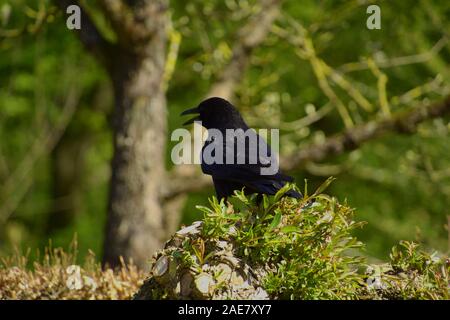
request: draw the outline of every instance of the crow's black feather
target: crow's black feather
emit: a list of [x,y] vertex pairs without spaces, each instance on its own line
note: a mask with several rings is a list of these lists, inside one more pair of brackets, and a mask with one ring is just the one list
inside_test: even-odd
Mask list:
[[[200,114],[190,121],[186,122],[187,124],[200,120],[202,125],[208,130],[209,136],[202,149],[202,159],[201,168],[204,173],[212,176],[216,192],[219,199],[226,198],[234,193],[235,190],[244,190],[246,194],[256,193],[273,195],[288,182],[292,182],[293,178],[282,173],[278,170],[272,174],[268,175],[261,174],[261,169],[276,164],[276,158],[272,157],[272,151],[263,138],[254,131],[249,128],[235,107],[225,99],[214,97],[201,102],[197,108],[187,110],[182,114]],[[245,154],[239,154],[237,147],[237,137],[226,135],[227,129],[242,129],[246,134]],[[205,159],[205,151],[209,146],[209,150],[214,150],[214,146],[220,146],[221,143],[223,147],[222,163],[208,163]],[[295,198],[302,198],[301,194],[293,190],[289,190],[286,195]],[[223,139],[216,139],[211,130],[214,129],[222,134]],[[232,164],[226,164],[227,153],[232,160]],[[256,162],[250,162],[251,159],[255,160],[251,155],[257,155]],[[244,163],[237,162],[239,158]],[[259,152],[261,147],[263,152]],[[220,154],[216,157],[220,159]]]

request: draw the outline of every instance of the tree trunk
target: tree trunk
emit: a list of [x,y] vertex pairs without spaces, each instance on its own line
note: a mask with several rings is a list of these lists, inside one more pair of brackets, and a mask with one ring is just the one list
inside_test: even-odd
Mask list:
[[115,93],[114,138],[114,154],[112,162],[112,175],[110,189],[103,262],[111,266],[116,266],[121,255],[126,260],[131,257],[138,266],[145,267],[148,259],[161,247],[165,234],[163,226],[163,211],[160,196],[165,177],[165,164],[164,160],[166,141],[166,103],[163,82],[165,60],[166,26],[166,16],[162,15],[156,31],[146,45],[129,52],[121,52],[117,54],[112,72]]

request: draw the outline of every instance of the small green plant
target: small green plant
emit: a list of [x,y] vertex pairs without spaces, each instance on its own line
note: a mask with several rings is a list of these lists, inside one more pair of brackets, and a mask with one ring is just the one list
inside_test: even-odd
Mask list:
[[371,266],[368,267],[369,278],[367,280],[368,286],[363,289],[370,299],[450,299],[450,262],[448,258],[441,256],[436,252],[430,254],[422,250],[417,243],[405,241],[401,241],[398,245],[393,247],[390,256],[390,261],[386,264]]

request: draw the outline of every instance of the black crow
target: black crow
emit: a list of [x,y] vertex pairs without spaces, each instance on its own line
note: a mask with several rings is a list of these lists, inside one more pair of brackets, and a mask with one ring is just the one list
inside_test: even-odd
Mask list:
[[[227,100],[217,97],[213,97],[203,101],[195,108],[184,111],[181,115],[198,114],[192,119],[187,121],[183,125],[191,124],[195,121],[201,121],[201,125],[208,130],[208,137],[202,149],[201,168],[204,173],[212,176],[216,192],[219,199],[233,195],[235,190],[243,190],[247,194],[255,193],[273,195],[288,182],[292,182],[293,178],[283,174],[279,171],[277,161],[271,150],[262,137],[253,130],[249,128],[236,108]],[[295,198],[302,198],[301,194],[291,189],[286,195]],[[239,142],[244,143],[239,149]],[[218,151],[222,147],[222,152]]]

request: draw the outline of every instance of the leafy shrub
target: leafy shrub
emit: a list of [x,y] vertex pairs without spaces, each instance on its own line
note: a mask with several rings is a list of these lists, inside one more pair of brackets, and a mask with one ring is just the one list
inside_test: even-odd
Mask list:
[[399,245],[395,246],[392,250],[389,263],[385,264],[368,266],[366,272],[369,276],[367,280],[368,284],[361,293],[361,295],[367,294],[367,298],[374,299],[450,299],[450,259],[437,255],[437,252],[430,254],[420,249],[419,245],[415,243],[406,241],[402,241]]
[[[314,194],[309,195],[305,186],[304,198],[299,200],[283,196],[289,189],[297,187],[288,185],[273,196],[247,196],[242,192],[238,192],[226,203],[213,197],[210,201],[210,207],[197,207],[204,212],[203,220],[183,229],[180,235],[176,234],[154,258],[153,269],[158,269],[146,281],[136,297],[140,299],[181,298],[226,298],[233,299],[243,297],[261,296],[273,299],[448,299],[449,281],[449,266],[444,257],[438,258],[437,254],[430,255],[419,249],[417,244],[403,242],[393,249],[389,263],[368,265],[363,256],[363,244],[352,235],[352,231],[364,224],[353,220],[353,210],[344,204],[339,204],[336,199],[322,193],[332,180],[328,179]],[[241,270],[236,279],[232,275],[217,274],[217,269],[227,260],[237,261],[231,267]],[[161,273],[160,261],[165,261],[166,265]],[[183,283],[187,273],[192,281]],[[198,296],[200,286],[206,289]],[[254,294],[248,294],[247,290],[255,290]],[[255,292],[263,290],[263,296]],[[206,278],[207,284],[200,282]],[[251,276],[256,274],[256,280]]]
[[[264,288],[273,298],[290,299],[339,299],[356,298],[356,289],[364,282],[363,276],[357,273],[357,266],[364,262],[359,252],[362,246],[351,234],[352,230],[363,225],[352,220],[353,212],[349,207],[339,204],[335,199],[320,193],[331,181],[330,179],[311,196],[304,191],[305,197],[299,200],[283,196],[292,186],[287,185],[274,196],[264,196],[259,204],[255,196],[246,197],[242,192],[237,192],[231,207],[212,199],[211,208],[201,208],[205,213],[203,232],[204,237],[218,237],[224,240],[234,242],[237,249],[236,256],[242,258],[255,268],[263,268],[267,273],[261,281]],[[230,234],[230,229],[235,231]]]

